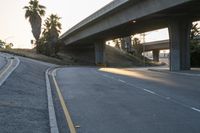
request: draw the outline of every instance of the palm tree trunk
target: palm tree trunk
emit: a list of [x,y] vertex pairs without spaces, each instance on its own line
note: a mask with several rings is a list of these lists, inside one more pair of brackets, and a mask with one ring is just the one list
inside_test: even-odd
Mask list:
[[31,28],[32,26],[32,31],[33,35],[36,40],[36,50],[38,54],[39,52],[39,47],[40,47],[38,42],[39,42],[40,35],[41,31],[41,25],[42,21],[40,16],[37,14],[32,18],[30,18]]

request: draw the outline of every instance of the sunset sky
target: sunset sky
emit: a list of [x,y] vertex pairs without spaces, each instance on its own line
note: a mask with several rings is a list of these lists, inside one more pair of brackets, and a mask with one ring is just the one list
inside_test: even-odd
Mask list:
[[[0,39],[7,42],[10,42],[14,43],[14,47],[25,48],[31,48],[30,39],[34,39],[31,32],[31,28],[29,23],[28,20],[25,20],[24,15],[25,12],[23,8],[24,6],[28,5],[29,0],[1,0],[0,9]],[[79,0],[40,0],[40,4],[41,4],[47,7],[46,12],[46,16],[42,19],[44,19],[52,13],[56,14],[62,18],[61,20],[62,26],[62,33],[80,21],[99,9],[107,4],[113,0],[83,0],[85,1]]]
[[[27,5],[28,5],[29,0],[1,0],[0,9],[1,10],[0,15],[1,20],[0,23],[0,39],[7,42],[11,42],[13,43],[15,48],[32,48],[32,46],[30,42],[30,40],[34,39],[32,34],[31,32],[31,28],[29,22],[29,21],[24,18],[25,10],[22,8]],[[101,8],[113,0],[83,0],[85,1],[77,0],[40,0],[40,4],[46,6],[46,15],[43,19],[43,20],[52,13],[56,14],[62,18],[61,20],[62,26],[62,30],[61,34],[63,33],[76,24],[85,18]],[[146,33],[146,42],[160,40],[164,39],[168,39],[168,30],[166,29],[161,29],[163,30],[158,30],[152,33]]]

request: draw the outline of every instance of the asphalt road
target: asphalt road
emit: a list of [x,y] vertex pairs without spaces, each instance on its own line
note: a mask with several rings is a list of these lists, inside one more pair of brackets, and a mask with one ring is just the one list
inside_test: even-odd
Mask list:
[[49,133],[49,122],[47,104],[46,86],[45,81],[45,70],[50,66],[47,64],[25,58],[19,57],[20,61],[19,65],[8,78],[0,88],[0,133]]
[[6,63],[6,58],[5,60],[4,55],[0,54],[0,70]]
[[[64,68],[57,70],[56,79],[63,96],[73,122],[76,127],[78,124],[77,132],[80,133],[200,133],[200,77],[191,75],[181,75],[174,73],[165,73],[146,71],[139,71],[135,70],[131,71],[127,71],[116,69],[103,69],[83,67],[71,67],[67,68]],[[63,116],[58,111],[63,111],[57,108],[57,115],[61,115],[58,120],[60,124],[66,124]],[[64,129],[59,131],[64,132]],[[57,102],[58,98],[56,98]]]

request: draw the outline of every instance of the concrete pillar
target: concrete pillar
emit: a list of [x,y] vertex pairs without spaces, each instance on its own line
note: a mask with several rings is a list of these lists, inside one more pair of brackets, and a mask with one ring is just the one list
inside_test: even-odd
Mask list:
[[121,39],[121,47],[124,51],[131,52],[132,48],[132,43],[131,36],[126,37],[122,38]]
[[120,39],[121,43],[121,49],[125,51],[126,49],[126,44],[124,38],[122,38]]
[[97,42],[95,44],[95,64],[98,65],[105,65],[105,42],[101,41]]
[[132,43],[131,36],[126,37],[124,38],[126,47],[127,47],[127,52],[131,52],[132,48]]
[[188,18],[174,18],[169,21],[169,25],[168,27],[169,31],[170,45],[170,69],[171,71],[188,70],[190,69],[190,53],[189,40],[191,28],[192,22],[188,20],[186,19]]
[[160,50],[153,50],[153,61],[158,62],[159,62],[159,56]]

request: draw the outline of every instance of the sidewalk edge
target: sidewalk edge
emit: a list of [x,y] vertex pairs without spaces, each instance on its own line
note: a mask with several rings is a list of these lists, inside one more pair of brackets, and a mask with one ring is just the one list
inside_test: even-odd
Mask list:
[[57,122],[55,111],[54,105],[53,102],[52,94],[51,89],[49,77],[48,74],[49,76],[49,72],[51,68],[48,68],[45,73],[46,84],[47,94],[48,105],[49,119],[50,133],[59,133]]

